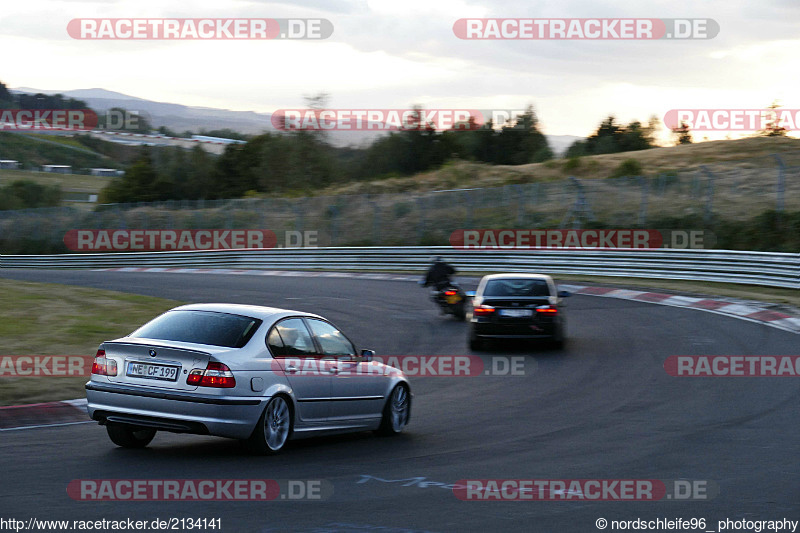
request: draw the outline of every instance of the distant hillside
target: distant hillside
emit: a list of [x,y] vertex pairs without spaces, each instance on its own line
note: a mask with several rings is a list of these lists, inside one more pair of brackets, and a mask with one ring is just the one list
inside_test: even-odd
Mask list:
[[491,187],[509,184],[558,181],[573,176],[583,179],[600,179],[610,177],[622,162],[631,158],[640,163],[643,174],[649,176],[697,168],[703,165],[717,165],[733,172],[746,168],[751,172],[760,168],[776,169],[776,163],[771,156],[778,152],[789,158],[787,164],[797,168],[800,164],[800,139],[785,137],[754,137],[744,139],[715,141],[637,151],[581,157],[575,166],[568,160],[558,159],[540,163],[515,166],[493,165],[463,161],[451,163],[440,169],[411,176],[362,181],[336,185],[319,192],[320,195],[348,194],[374,194],[396,192],[427,191],[456,188]]
[[[258,134],[268,131],[276,131],[271,122],[271,114],[244,111],[188,106],[177,104],[153,101],[99,88],[62,91],[54,90],[43,90],[23,87],[11,90],[12,92],[53,94],[60,93],[66,96],[83,100],[93,109],[100,113],[116,107],[137,111],[148,114],[151,124],[155,127],[165,126],[179,133],[189,130],[196,132],[203,130],[229,129],[246,134]],[[352,131],[334,131],[327,134],[329,141],[336,146],[360,146],[371,142],[383,134],[378,132]],[[566,135],[546,135],[551,147],[556,154],[560,154],[579,137]]]
[[0,159],[9,159],[18,161],[27,169],[49,164],[64,165],[70,165],[76,170],[82,168],[107,167],[115,163],[112,159],[82,145],[72,137],[47,135],[0,132]]

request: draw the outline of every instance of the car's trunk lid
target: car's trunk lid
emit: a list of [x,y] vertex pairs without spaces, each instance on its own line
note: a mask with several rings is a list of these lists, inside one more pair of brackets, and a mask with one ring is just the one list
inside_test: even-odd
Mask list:
[[192,391],[197,389],[197,385],[187,385],[186,380],[189,372],[195,368],[205,369],[209,360],[215,353],[227,351],[230,349],[187,343],[176,343],[151,339],[131,338],[103,343],[107,358],[116,359],[118,371],[117,376],[109,376],[109,382],[171,390]]

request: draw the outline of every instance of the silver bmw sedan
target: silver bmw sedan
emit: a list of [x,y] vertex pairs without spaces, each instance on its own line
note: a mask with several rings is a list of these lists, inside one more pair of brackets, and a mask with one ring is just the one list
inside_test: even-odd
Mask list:
[[89,416],[106,427],[110,440],[122,447],[145,447],[159,431],[211,435],[241,439],[256,453],[270,454],[280,451],[290,439],[333,433],[371,430],[383,435],[399,434],[410,420],[411,390],[405,375],[399,369],[373,361],[371,349],[358,352],[352,342],[335,326],[319,315],[267,307],[229,304],[195,304],[175,308],[150,321],[126,337],[103,343],[97,351],[90,380],[86,385]]

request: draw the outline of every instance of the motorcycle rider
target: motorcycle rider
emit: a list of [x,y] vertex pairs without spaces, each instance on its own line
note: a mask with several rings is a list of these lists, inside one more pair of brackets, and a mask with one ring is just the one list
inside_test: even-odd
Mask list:
[[450,282],[450,276],[456,273],[456,269],[447,263],[439,256],[436,256],[427,273],[423,286],[431,286],[437,291],[443,290]]

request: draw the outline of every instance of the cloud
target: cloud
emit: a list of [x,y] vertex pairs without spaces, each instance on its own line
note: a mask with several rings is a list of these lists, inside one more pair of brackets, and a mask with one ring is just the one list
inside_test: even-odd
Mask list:
[[[622,120],[646,120],[650,114],[677,107],[699,107],[721,101],[732,107],[762,106],[779,97],[788,106],[800,107],[795,90],[800,81],[796,33],[800,4],[787,0],[764,0],[755,4],[741,0],[679,1],[573,0],[551,3],[514,0],[499,2],[472,0],[357,0],[329,3],[320,0],[278,1],[237,0],[221,3],[216,0],[143,2],[139,0],[93,1],[30,0],[6,5],[0,17],[0,48],[12,51],[4,57],[2,79],[11,85],[56,89],[100,87],[161,101],[259,111],[302,105],[302,96],[328,91],[333,105],[344,107],[404,107],[416,102],[425,106],[516,109],[535,103],[543,123],[555,133],[585,133],[612,111]],[[66,24],[78,17],[221,17],[328,18],[335,29],[328,41],[211,42],[135,41],[77,41],[67,37]],[[683,41],[464,41],[453,34],[453,21],[466,17],[614,17],[713,18],[722,28],[716,39]]]

